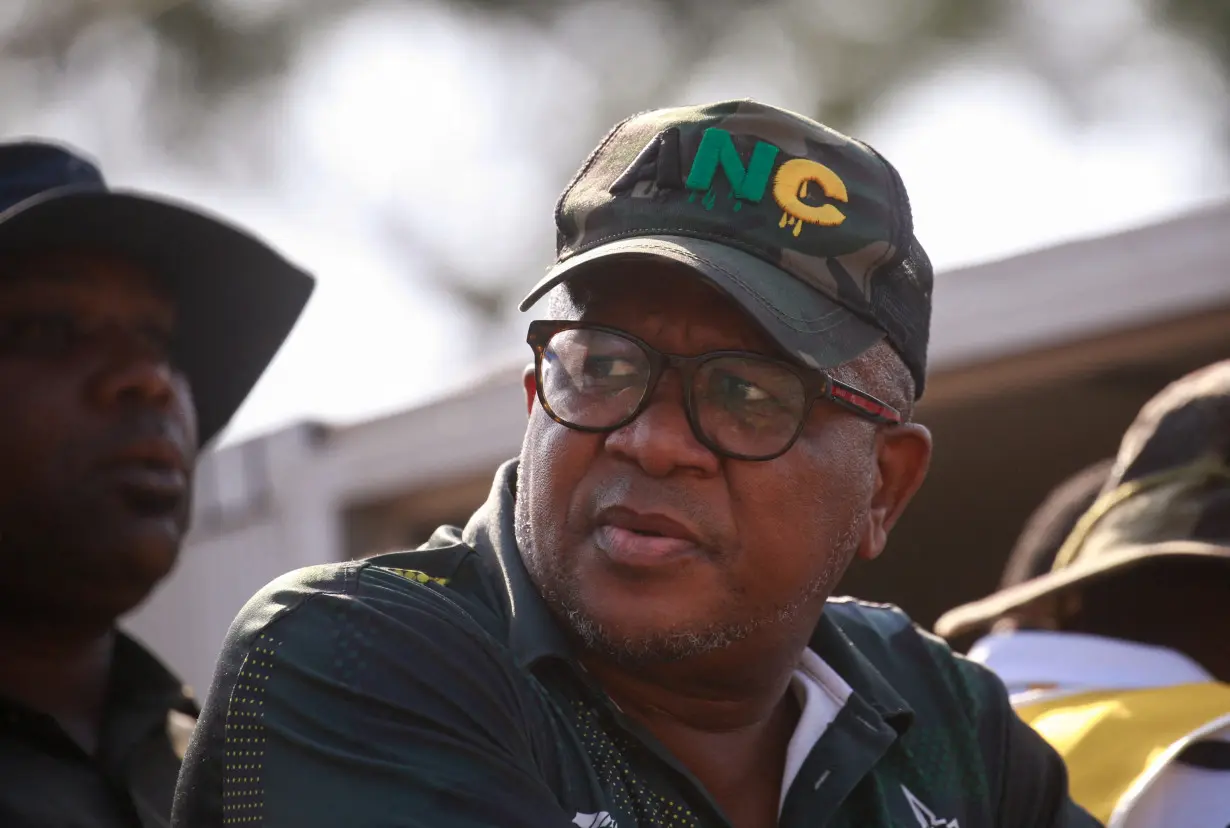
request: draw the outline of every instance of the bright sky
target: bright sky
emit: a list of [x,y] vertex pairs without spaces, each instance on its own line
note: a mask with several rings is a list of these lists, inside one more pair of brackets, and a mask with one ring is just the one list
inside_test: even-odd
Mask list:
[[[444,296],[415,282],[422,265],[390,242],[387,228],[376,227],[363,206],[391,206],[430,230],[434,243],[451,252],[451,263],[481,273],[501,257],[514,256],[546,264],[551,254],[553,200],[565,181],[544,182],[533,163],[532,141],[500,117],[510,106],[542,106],[533,95],[561,94],[548,80],[566,74],[566,59],[543,48],[527,49],[516,82],[504,77],[509,65],[482,31],[461,30],[447,19],[425,15],[409,26],[376,19],[356,21],[336,35],[290,93],[279,137],[281,184],[262,193],[141,163],[139,154],[98,151],[112,181],[168,192],[212,207],[257,230],[319,278],[319,288],[303,320],[228,432],[228,443],[308,417],[341,424],[384,414],[441,394],[485,369],[529,356],[517,329],[501,330],[478,342],[459,340],[459,312]],[[1076,130],[1036,82],[989,57],[947,67],[883,102],[860,134],[896,163],[912,195],[918,235],[939,270],[1139,224],[1230,195],[1230,174],[1214,123],[1188,110],[1133,109],[1101,126]],[[806,90],[769,61],[758,74],[727,77],[716,70],[691,85],[687,100],[750,96],[788,107],[807,108]],[[90,146],[90,130],[63,107],[46,111],[36,128]],[[409,94],[407,79],[429,77]],[[536,269],[523,277],[526,287],[539,275]]]

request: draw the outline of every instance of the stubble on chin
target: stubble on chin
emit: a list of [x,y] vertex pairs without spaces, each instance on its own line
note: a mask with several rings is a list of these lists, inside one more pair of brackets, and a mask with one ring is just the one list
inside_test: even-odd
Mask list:
[[[751,613],[740,611],[726,619],[667,629],[626,633],[602,622],[585,607],[576,571],[568,566],[564,555],[542,553],[535,543],[529,509],[518,496],[515,511],[515,536],[522,559],[542,598],[565,629],[583,649],[606,660],[628,666],[671,663],[723,649],[767,626],[788,623],[819,597],[830,594],[853,557],[858,544],[861,516],[855,514],[836,538],[825,566],[810,582],[802,586],[790,600],[776,606],[763,607]],[[558,543],[562,538],[551,539]]]

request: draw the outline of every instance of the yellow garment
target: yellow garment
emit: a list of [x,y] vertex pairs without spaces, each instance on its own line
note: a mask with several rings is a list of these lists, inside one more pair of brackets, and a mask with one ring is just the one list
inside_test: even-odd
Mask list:
[[1105,824],[1109,820],[1118,802],[1169,748],[1203,726],[1230,713],[1230,685],[1221,683],[1201,683],[1140,690],[1088,692],[1016,707],[1016,712],[1056,749],[1068,766],[1072,799]]

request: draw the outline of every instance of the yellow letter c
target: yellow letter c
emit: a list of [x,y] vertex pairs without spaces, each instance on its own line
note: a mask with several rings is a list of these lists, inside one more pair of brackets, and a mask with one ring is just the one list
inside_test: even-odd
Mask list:
[[848,203],[848,194],[844,182],[830,168],[808,159],[793,159],[781,165],[775,177],[773,189],[774,198],[783,211],[797,221],[829,226],[841,224],[846,216],[836,207],[830,204],[815,206],[803,203],[800,198],[801,190],[804,195],[807,182],[816,182],[828,198]]

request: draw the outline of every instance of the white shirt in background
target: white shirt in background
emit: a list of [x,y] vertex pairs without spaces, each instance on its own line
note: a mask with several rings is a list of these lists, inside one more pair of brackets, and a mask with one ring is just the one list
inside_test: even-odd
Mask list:
[[[970,650],[969,658],[990,668],[1006,683],[1013,706],[1042,702],[1081,692],[1145,689],[1216,681],[1210,674],[1187,656],[1169,649],[1091,635],[1044,631],[1017,631],[984,637]],[[1176,751],[1143,786],[1131,792],[1118,807],[1107,828],[1230,828],[1230,767],[1199,767],[1177,760],[1182,751]],[[1188,737],[1189,743],[1211,741],[1225,744],[1215,752],[1230,750],[1230,714]]]

